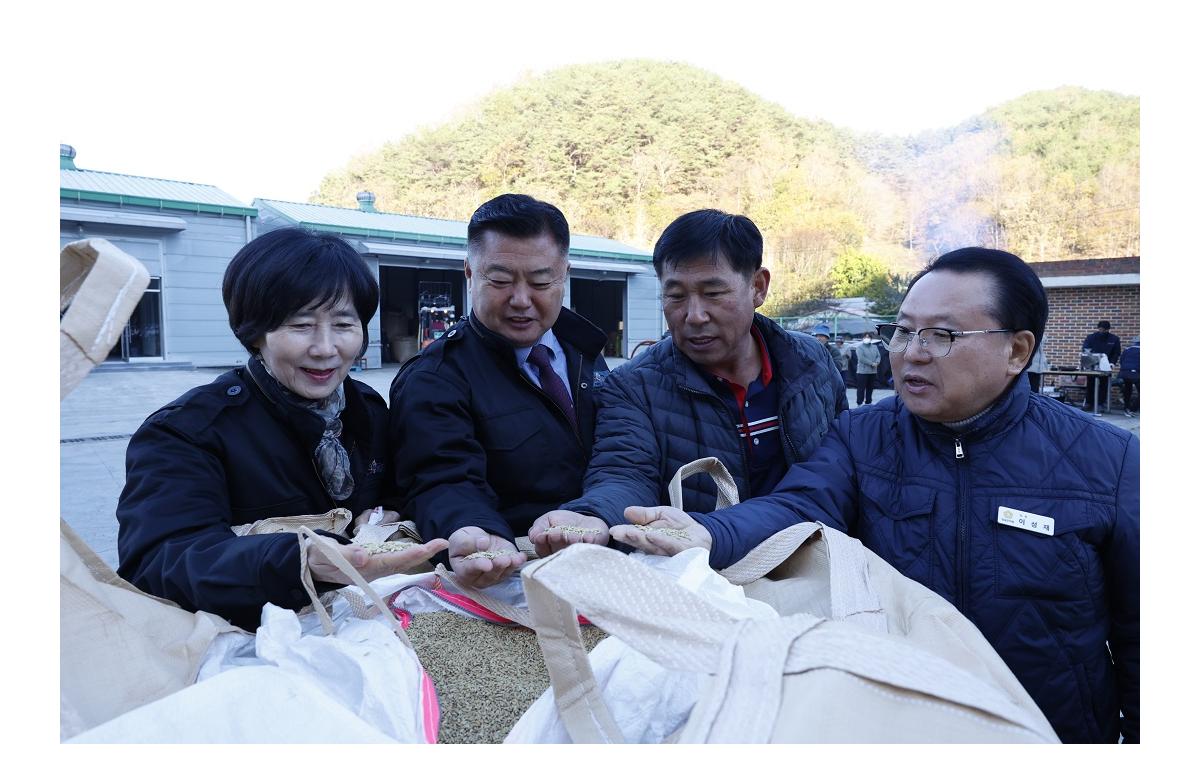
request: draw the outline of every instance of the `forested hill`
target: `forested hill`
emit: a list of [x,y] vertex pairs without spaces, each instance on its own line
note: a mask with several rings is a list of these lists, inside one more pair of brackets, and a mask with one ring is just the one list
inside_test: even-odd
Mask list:
[[864,135],[794,116],[736,84],[689,65],[636,60],[565,67],[494,93],[446,123],[400,138],[326,176],[311,202],[353,207],[358,190],[374,191],[379,210],[465,220],[481,202],[501,192],[520,191],[552,201],[562,208],[575,232],[610,237],[648,249],[666,224],[682,212],[712,206],[749,215],[764,232],[775,277],[771,294],[777,312],[814,295],[859,293],[872,272],[904,273],[945,249],[967,243],[1003,247],[1034,260],[1138,255],[1139,100],[1135,97],[1070,88],[1027,94],[947,129],[908,137]]
[[1030,93],[993,108],[954,127],[910,137],[857,136],[853,155],[904,197],[910,221],[905,243],[930,255],[970,241],[1011,250],[1032,261],[1139,256],[1140,102],[1136,97],[1069,87],[1052,90]]

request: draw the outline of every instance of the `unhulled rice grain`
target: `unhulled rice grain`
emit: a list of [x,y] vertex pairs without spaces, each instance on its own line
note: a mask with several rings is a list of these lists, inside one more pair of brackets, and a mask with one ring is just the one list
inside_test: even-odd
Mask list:
[[585,528],[577,526],[564,525],[554,526],[547,529],[547,533],[557,531],[568,533],[572,533],[580,535],[595,534],[600,534],[602,530],[593,528]]
[[[423,666],[435,683],[440,711],[439,743],[500,743],[523,713],[551,684],[534,631],[525,628],[502,626],[444,611],[415,615],[407,633]],[[584,644],[589,651],[607,635],[595,626],[586,625],[581,627]]]
[[654,527],[647,525],[635,524],[634,527],[645,532],[654,532],[659,533],[679,539],[684,540],[691,540],[685,529],[679,528],[666,528]]
[[395,541],[384,541],[386,542],[366,543],[358,544],[372,554],[399,552],[404,551],[418,545],[416,542]]
[[481,550],[472,553],[462,558],[464,560],[471,560],[475,559],[486,558],[490,560],[503,555],[516,555],[517,551],[503,551]]

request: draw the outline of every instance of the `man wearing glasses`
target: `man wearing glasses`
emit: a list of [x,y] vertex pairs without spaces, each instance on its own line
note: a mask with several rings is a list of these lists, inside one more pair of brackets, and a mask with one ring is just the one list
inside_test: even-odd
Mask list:
[[[793,465],[771,494],[705,515],[663,507],[628,509],[629,522],[687,530],[694,545],[708,547],[713,568],[726,568],[776,531],[806,520],[818,520],[853,535],[905,575],[936,591],[975,623],[1031,694],[1064,742],[1139,741],[1139,441],[1135,436],[1047,398],[1032,397],[1025,371],[1044,331],[1049,308],[1039,279],[1023,261],[1003,251],[969,247],[941,256],[911,282],[895,324],[879,326],[892,362],[898,397],[843,414],[809,461]],[[650,552],[672,554],[682,548],[680,539],[623,525],[611,528],[612,538]]]
[[[473,303],[470,314],[398,371],[390,389],[390,423],[402,519],[415,521],[424,539],[448,538],[448,559],[456,574],[474,586],[494,585],[526,561],[515,545],[518,537],[572,520],[545,518],[564,500],[578,496],[592,445],[594,410],[592,391],[607,370],[602,353],[607,338],[599,328],[561,305],[568,273],[569,227],[558,208],[526,195],[505,194],[480,205],[468,224],[468,255],[464,269]],[[573,534],[576,540],[607,543],[607,529],[602,533]]]

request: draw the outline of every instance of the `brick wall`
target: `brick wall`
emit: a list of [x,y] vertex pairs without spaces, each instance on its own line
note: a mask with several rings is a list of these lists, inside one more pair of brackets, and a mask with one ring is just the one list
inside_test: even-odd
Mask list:
[[1118,336],[1123,350],[1131,337],[1140,335],[1140,285],[1100,286],[1047,288],[1049,316],[1043,347],[1050,365],[1074,367],[1078,365],[1082,342],[1100,319],[1112,323],[1110,331]]
[[1042,262],[1029,262],[1029,266],[1041,277],[1108,275],[1140,273],[1140,257],[1127,257],[1123,258],[1091,259],[1077,259]]

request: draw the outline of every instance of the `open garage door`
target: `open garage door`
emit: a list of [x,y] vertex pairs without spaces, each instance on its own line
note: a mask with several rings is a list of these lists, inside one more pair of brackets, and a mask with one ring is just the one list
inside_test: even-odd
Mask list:
[[381,307],[380,320],[382,332],[381,357],[384,364],[401,364],[417,353],[421,347],[419,336],[422,332],[421,313],[421,299],[446,306],[443,302],[448,299],[455,318],[461,317],[464,310],[464,275],[461,269],[443,270],[381,265],[380,270]]
[[611,357],[623,356],[623,336],[625,324],[626,284],[625,279],[594,279],[573,277],[570,282],[570,308],[589,320],[605,332],[607,339],[604,355]]

